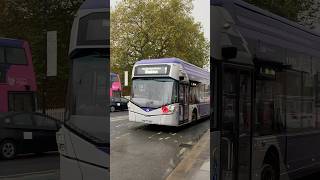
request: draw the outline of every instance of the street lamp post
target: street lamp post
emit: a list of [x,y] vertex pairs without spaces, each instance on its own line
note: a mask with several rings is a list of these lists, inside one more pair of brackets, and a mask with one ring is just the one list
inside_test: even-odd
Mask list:
[[48,4],[47,0],[44,0],[43,20],[43,41],[44,45],[43,52],[43,69],[42,86],[42,113],[45,114],[46,114],[46,99],[47,77],[47,55],[46,51],[47,47],[47,34],[46,36],[47,30],[47,24]]

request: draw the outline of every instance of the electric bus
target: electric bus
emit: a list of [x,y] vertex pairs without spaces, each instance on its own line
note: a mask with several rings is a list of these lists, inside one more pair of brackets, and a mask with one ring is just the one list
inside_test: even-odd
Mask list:
[[201,68],[177,58],[163,58],[159,59],[154,59],[142,60],[135,63],[132,73],[132,83],[131,98],[128,104],[129,116],[129,121],[140,122],[150,124],[154,124],[172,126],[180,126],[209,116],[210,108],[209,103],[210,99],[209,94],[209,87],[210,83],[209,76],[209,72]]
[[109,160],[110,156],[109,129],[109,112],[107,104],[109,104],[109,62],[110,42],[109,40],[110,32],[109,18],[110,0],[86,0],[82,5],[76,15],[72,27],[70,41],[69,54],[71,61],[71,70],[69,80],[66,113],[65,121],[56,136],[58,148],[60,153],[60,180],[78,179],[89,180],[93,179],[97,180],[108,179],[110,172]]
[[[250,0],[211,0],[211,82],[212,86],[211,93],[212,100],[211,111],[211,178],[215,180],[286,180],[299,178],[320,169],[320,98],[320,85],[320,34],[295,22],[271,12],[272,9],[258,7],[253,5]],[[280,3],[275,0],[273,6],[281,7]]]
[[0,38],[0,113],[29,111],[30,112],[35,111],[36,107],[36,96],[35,94],[37,90],[36,79],[32,61],[32,56],[30,48],[28,42],[21,40],[14,39]]

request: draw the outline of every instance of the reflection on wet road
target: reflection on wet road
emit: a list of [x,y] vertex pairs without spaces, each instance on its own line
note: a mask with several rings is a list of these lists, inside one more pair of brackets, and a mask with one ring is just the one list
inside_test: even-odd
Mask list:
[[0,179],[6,176],[11,176],[13,175],[18,176],[24,174],[29,174],[46,172],[51,171],[58,171],[59,169],[59,162],[60,164],[59,156],[58,152],[55,152],[51,153],[46,153],[42,155],[34,155],[32,154],[19,156],[12,160],[1,160],[0,158]]
[[148,180],[152,179],[157,180],[163,179],[168,176],[170,172],[174,169],[184,153],[189,150],[192,146],[209,128],[210,123],[208,119],[199,122],[188,126],[176,128],[163,126],[149,125],[140,123],[128,122],[128,112],[118,112],[114,113],[111,113],[111,135],[111,180],[124,180],[128,179],[133,180]]

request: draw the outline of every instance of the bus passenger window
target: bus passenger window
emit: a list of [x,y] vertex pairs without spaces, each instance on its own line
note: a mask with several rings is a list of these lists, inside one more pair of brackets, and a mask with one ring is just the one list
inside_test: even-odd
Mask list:
[[27,64],[26,54],[25,53],[24,49],[20,48],[6,48],[6,55],[7,63],[12,64]]
[[286,102],[283,96],[284,90],[285,77],[285,73],[280,72],[276,72],[276,80],[270,80],[258,79],[256,82],[256,108],[257,106],[256,115],[256,128],[259,135],[265,135],[275,133],[281,133],[284,127],[284,122],[285,114],[284,107]]

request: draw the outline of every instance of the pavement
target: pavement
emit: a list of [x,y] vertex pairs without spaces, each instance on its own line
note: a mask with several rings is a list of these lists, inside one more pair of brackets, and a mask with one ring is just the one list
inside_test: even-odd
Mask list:
[[194,146],[189,152],[185,154],[184,158],[181,161],[177,166],[167,178],[166,180],[209,180],[210,178],[210,131],[208,130]]

